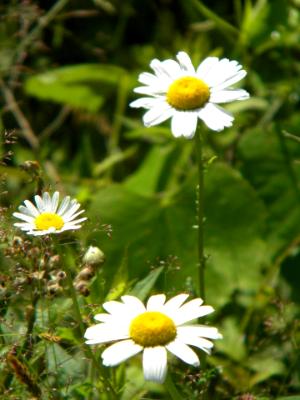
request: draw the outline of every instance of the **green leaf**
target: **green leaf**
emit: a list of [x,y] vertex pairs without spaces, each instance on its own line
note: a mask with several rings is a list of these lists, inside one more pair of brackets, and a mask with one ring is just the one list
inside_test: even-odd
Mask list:
[[150,272],[146,277],[138,282],[132,289],[129,293],[129,294],[137,297],[141,300],[144,301],[154,286],[157,280],[161,274],[164,268],[165,267],[159,267]]
[[[149,274],[149,265],[159,259],[166,260],[170,255],[178,257],[178,269],[165,269],[163,290],[188,290],[190,281],[196,287],[198,281],[197,260],[197,237],[195,229],[195,197],[196,177],[193,173],[189,180],[184,183],[176,195],[170,197],[163,195],[141,196],[119,185],[114,185],[100,190],[95,196],[90,209],[91,220],[101,217],[103,223],[113,224],[113,235],[111,239],[99,237],[99,233],[93,233],[91,239],[101,240],[103,249],[107,257],[105,272],[107,279],[112,279],[125,248],[128,248],[128,260],[129,280]],[[266,259],[266,251],[262,237],[264,222],[264,208],[249,184],[236,172],[222,164],[211,165],[206,176],[206,190],[205,207],[207,220],[205,233],[206,243],[206,253],[210,255],[206,272],[208,302],[214,305],[221,305],[225,303],[236,289],[251,291],[256,290],[260,281],[260,270]]]
[[244,333],[240,331],[240,327],[236,320],[232,318],[227,318],[224,323],[220,329],[222,333],[223,339],[217,342],[216,346],[218,350],[224,353],[231,359],[237,361],[242,361],[245,357],[247,353],[246,351],[245,338]]
[[58,68],[29,78],[25,81],[25,90],[28,94],[43,100],[47,100],[68,105],[75,108],[78,108],[92,112],[97,112],[104,102],[105,98],[112,88],[117,86],[121,76],[125,73],[123,69],[112,65],[90,64],[82,64]]
[[106,297],[105,301],[109,301],[114,300],[120,297],[124,292],[128,282],[128,258],[127,249],[125,249],[124,256],[123,254],[122,260],[118,269],[113,279],[113,281],[110,289]]
[[146,158],[137,172],[132,175],[127,179],[125,183],[125,187],[139,194],[144,195],[149,195],[153,194],[158,191],[158,186],[161,175],[164,168],[170,156],[174,150],[174,144],[172,143],[165,146],[153,146],[147,155]]
[[261,352],[254,356],[248,358],[246,362],[248,367],[254,370],[255,372],[254,376],[252,376],[249,383],[250,387],[257,385],[257,384],[266,380],[274,375],[280,375],[284,373],[285,369],[283,362],[278,359],[280,357],[276,357],[276,350],[275,348],[272,355],[272,350],[270,347],[265,351]]
[[242,162],[242,169],[243,173],[253,186],[265,204],[268,212],[268,229],[266,237],[268,241],[268,247],[271,254],[274,257],[288,246],[300,233],[299,227],[300,213],[299,203],[300,199],[299,190],[300,174],[300,170],[298,166],[294,164],[294,160],[300,158],[300,148],[299,144],[282,136],[279,130],[272,129],[267,132],[260,129],[254,129],[247,132],[240,141],[238,149]]
[[249,0],[246,4],[243,21],[241,28],[241,33],[243,40],[252,45],[257,46],[269,40],[271,32],[280,31],[282,25],[287,25],[289,5],[285,0],[274,0],[270,2],[266,0],[257,0],[253,6]]

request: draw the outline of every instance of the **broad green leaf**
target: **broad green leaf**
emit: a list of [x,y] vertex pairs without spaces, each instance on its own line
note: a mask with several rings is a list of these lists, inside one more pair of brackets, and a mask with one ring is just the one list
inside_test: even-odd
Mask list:
[[125,71],[119,67],[111,65],[93,64],[82,64],[80,65],[73,65],[59,68],[28,78],[25,83],[25,90],[28,94],[43,100],[47,100],[68,105],[72,107],[86,110],[92,112],[97,112],[104,102],[105,98],[112,88],[117,86],[118,83]]
[[[179,268],[166,270],[163,276],[164,290],[187,290],[190,280],[196,288],[198,280],[197,261],[197,237],[195,229],[195,193],[196,181],[194,173],[177,194],[171,197],[156,195],[146,197],[137,194],[117,184],[100,190],[95,196],[90,209],[91,219],[101,217],[102,222],[112,224],[113,234],[111,239],[101,238],[102,247],[107,257],[105,272],[108,279],[112,279],[125,248],[128,247],[128,261],[129,279],[145,276],[149,271],[149,267],[159,259],[166,259],[170,256],[178,256]],[[206,243],[206,252],[209,256],[206,273],[208,301],[215,305],[222,305],[227,301],[234,290],[256,291],[260,281],[260,270],[266,259],[266,251],[262,237],[264,222],[264,208],[253,190],[239,174],[223,164],[215,164],[210,167],[206,177],[206,190],[205,207],[207,220],[205,233]],[[99,234],[93,233],[92,239],[100,240]]]
[[149,195],[153,194],[158,191],[158,187],[160,178],[163,170],[169,158],[175,147],[173,143],[165,146],[153,146],[147,155],[146,158],[137,172],[132,175],[127,179],[125,183],[125,187],[136,193],[143,195]]
[[232,318],[227,318],[224,323],[220,328],[221,333],[222,331],[223,339],[216,342],[216,346],[218,350],[226,354],[228,358],[236,361],[241,362],[245,357],[247,352],[246,351],[245,336],[243,332],[241,332],[240,328],[236,320]]
[[297,395],[293,396],[288,396],[278,397],[277,400],[300,400],[300,395]]
[[265,40],[269,41],[271,32],[280,31],[281,27],[287,23],[288,15],[288,3],[284,0],[274,0],[270,2],[266,0],[256,0],[254,4],[249,1],[246,2],[243,21],[241,28],[241,36],[246,43],[256,46],[264,43]]
[[293,161],[300,158],[300,145],[283,137],[279,130],[275,131],[275,129],[266,131],[259,129],[253,129],[243,136],[238,148],[242,164],[242,169],[243,173],[253,186],[265,204],[268,212],[268,229],[266,237],[268,241],[268,247],[273,256],[284,250],[300,233],[299,223],[300,217],[300,210],[299,206],[300,196],[299,188],[300,176],[300,170],[298,165]]
[[137,297],[141,300],[143,301],[147,297],[154,286],[157,280],[161,274],[164,268],[165,267],[159,267],[150,272],[146,277],[138,282],[132,289],[129,293],[129,294]]
[[128,283],[128,256],[127,251],[125,248],[124,254],[119,267],[113,279],[113,281],[110,289],[106,297],[105,301],[109,301],[117,299],[123,294],[125,290]]
[[261,382],[265,381],[270,377],[274,375],[280,375],[284,373],[285,367],[283,363],[280,358],[283,356],[282,351],[279,351],[275,348],[273,349],[270,347],[264,351],[258,352],[260,353],[250,357],[246,360],[247,367],[255,371],[255,374],[251,377],[250,382],[250,388]]

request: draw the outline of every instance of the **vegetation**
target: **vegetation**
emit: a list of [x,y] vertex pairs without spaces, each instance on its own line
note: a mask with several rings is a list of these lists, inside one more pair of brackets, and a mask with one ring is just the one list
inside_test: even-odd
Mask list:
[[[300,400],[299,320],[300,310],[300,116],[299,112],[300,74],[300,0],[229,0],[225,1],[175,0],[59,0],[53,1],[11,0],[1,3],[0,48],[1,129],[0,298],[0,391],[2,400],[45,399],[214,399],[262,399]],[[180,50],[187,51],[196,66],[207,56],[225,57],[240,62],[248,73],[242,85],[251,95],[250,99],[225,105],[235,116],[233,126],[217,134],[200,124],[204,145],[204,225],[206,301],[216,311],[204,321],[219,329],[223,336],[200,368],[190,367],[174,358],[170,360],[169,371],[176,388],[175,394],[164,385],[144,381],[140,357],[135,357],[115,368],[103,367],[101,363],[102,346],[89,347],[85,344],[83,334],[105,301],[118,299],[124,294],[134,294],[144,301],[153,293],[165,293],[169,298],[183,292],[198,296],[197,209],[197,160],[194,140],[172,137],[169,121],[156,127],[145,128],[142,121],[143,110],[130,108],[129,103],[139,97],[133,92],[139,73],[149,70],[150,60],[173,58]],[[41,237],[28,236],[12,225],[17,221],[12,215],[23,201],[43,191],[56,192],[78,199],[88,219],[78,231]],[[90,246],[99,247],[106,257],[92,265],[84,256]]]

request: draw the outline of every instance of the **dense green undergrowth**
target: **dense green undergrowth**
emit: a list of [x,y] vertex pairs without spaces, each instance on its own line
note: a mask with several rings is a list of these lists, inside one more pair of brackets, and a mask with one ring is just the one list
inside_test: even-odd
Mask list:
[[[138,356],[117,368],[101,368],[101,345],[90,350],[84,343],[83,333],[104,301],[117,299],[127,292],[144,300],[152,293],[166,293],[169,297],[185,291],[195,296],[198,289],[195,279],[197,260],[196,201],[197,170],[194,140],[173,139],[168,123],[146,129],[141,121],[142,111],[129,108],[128,103],[138,97],[133,92],[139,72],[148,71],[152,58],[173,58],[179,50],[187,51],[196,66],[207,55],[239,60],[248,73],[243,85],[251,95],[249,100],[228,105],[235,117],[233,126],[217,134],[203,126],[205,169],[205,237],[207,302],[217,310],[206,320],[223,333],[203,368],[193,368],[173,359],[169,370],[183,399],[261,399],[300,400],[299,324],[300,302],[300,116],[299,112],[300,72],[300,4],[298,0],[247,0],[223,1],[171,0],[123,1],[113,0],[37,2],[12,0],[0,5],[1,16],[0,37],[1,134],[0,317],[0,399],[110,399],[112,395],[103,378],[111,384],[120,399],[170,399],[164,385],[145,383]],[[22,202],[43,190],[59,191],[77,198],[85,208],[88,219],[80,231],[47,238],[33,238],[15,229],[12,214]],[[83,257],[89,246],[97,246],[105,253],[105,261],[83,280],[78,276],[86,266]]]

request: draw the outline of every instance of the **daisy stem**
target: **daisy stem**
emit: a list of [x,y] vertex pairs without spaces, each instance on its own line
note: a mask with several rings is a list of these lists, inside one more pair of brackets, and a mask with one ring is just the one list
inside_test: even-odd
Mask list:
[[164,384],[166,389],[168,392],[172,400],[183,400],[182,396],[181,396],[176,387],[172,379],[170,374],[168,373]]
[[197,220],[198,242],[198,268],[199,290],[200,297],[205,301],[205,268],[206,258],[204,252],[204,173],[203,150],[203,139],[199,128],[197,128],[195,136],[196,148],[198,171],[197,199]]
[[[79,327],[80,333],[83,338],[85,330],[85,325],[81,314],[76,291],[73,284],[73,280],[70,268],[70,264],[72,259],[72,257],[66,248],[65,251],[60,253],[63,259],[63,263],[65,266],[67,282],[69,287],[69,293],[71,297],[74,311]],[[83,350],[87,358],[91,360],[94,367],[97,371],[100,379],[102,383],[107,389],[109,393],[109,398],[114,400],[118,400],[117,394],[110,381],[105,375],[103,369],[102,371],[101,365],[96,359],[93,353],[90,348],[86,345],[84,345]]]

